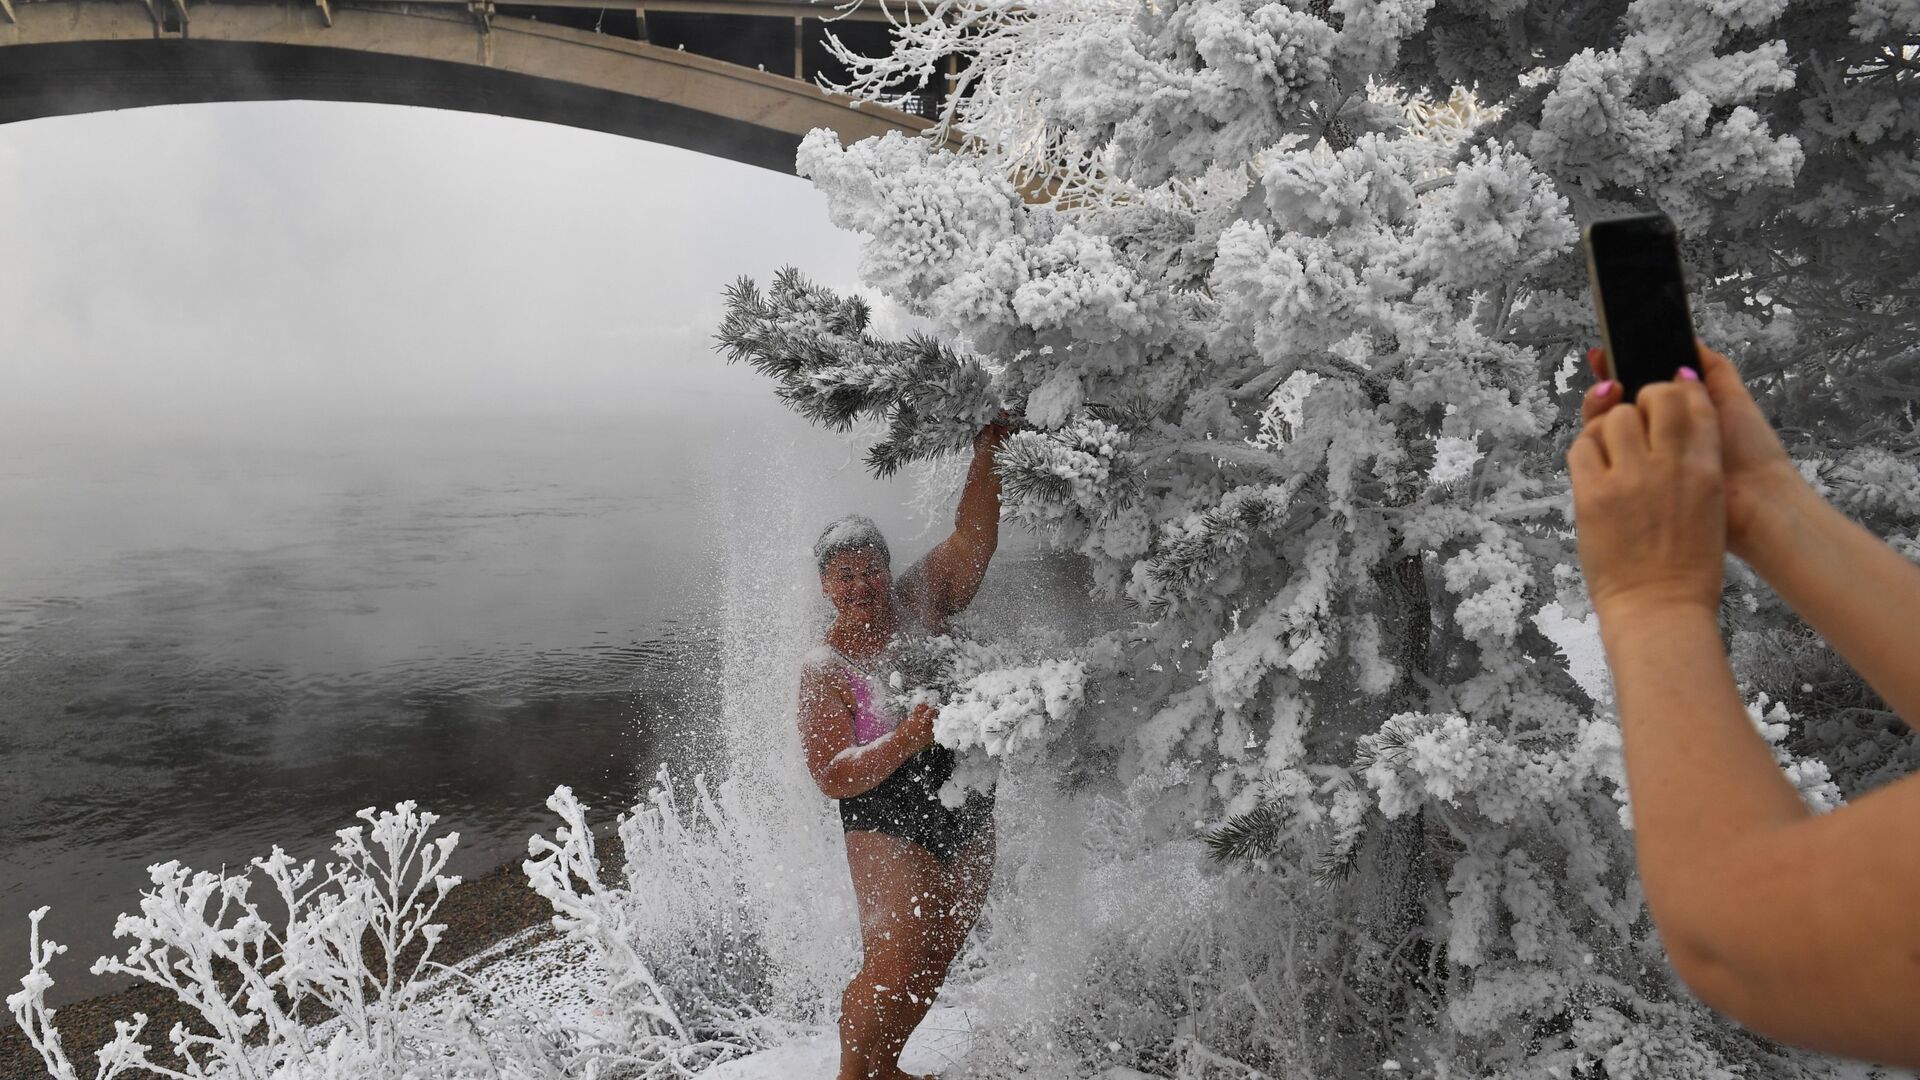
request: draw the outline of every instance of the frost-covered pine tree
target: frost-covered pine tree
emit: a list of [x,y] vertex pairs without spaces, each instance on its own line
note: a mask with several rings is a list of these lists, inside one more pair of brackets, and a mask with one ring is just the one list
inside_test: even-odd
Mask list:
[[[1631,209],[1662,208],[1683,230],[1699,331],[1738,360],[1795,452],[1848,507],[1914,549],[1920,502],[1914,459],[1920,228],[1915,219],[1920,7],[1909,0],[1637,0],[1633,4],[1445,0],[945,0],[899,30],[890,58],[854,62],[852,93],[875,97],[959,63],[944,125],[971,140],[968,154],[893,135],[845,147],[816,131],[798,155],[839,225],[864,235],[863,281],[936,329],[915,342],[875,340],[862,307],[786,275],[764,296],[746,282],[734,294],[723,343],[779,379],[783,396],[820,421],[888,420],[876,467],[961,447],[971,428],[1004,407],[1021,423],[999,456],[1009,517],[1090,562],[1098,591],[1139,606],[1134,627],[1062,651],[1079,678],[1070,706],[1026,715],[1047,728],[1019,764],[1134,793],[1153,777],[1158,842],[1191,841],[1197,819],[1221,856],[1270,882],[1246,887],[1319,929],[1274,934],[1209,1008],[1190,1004],[1186,1039],[1256,1071],[1303,1065],[1341,1076],[1389,1061],[1415,1075],[1565,1077],[1786,1075],[1823,1066],[1742,1035],[1691,1001],[1672,979],[1640,900],[1611,702],[1584,691],[1534,617],[1547,603],[1584,615],[1562,460],[1586,377],[1578,355],[1595,337],[1577,239],[1580,222]],[[1793,749],[1847,744],[1853,727],[1813,740],[1792,727],[1833,725],[1814,692],[1754,684],[1755,717],[1816,805],[1838,797],[1824,769]],[[1762,588],[1736,576],[1728,613],[1748,678],[1787,682],[1810,664]],[[1317,1045],[1283,1037],[1242,1001],[1283,971],[1318,1017]]]

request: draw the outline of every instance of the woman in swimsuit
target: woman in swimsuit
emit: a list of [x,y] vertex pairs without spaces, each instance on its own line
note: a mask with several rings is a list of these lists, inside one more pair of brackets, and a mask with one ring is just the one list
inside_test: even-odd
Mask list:
[[944,807],[937,795],[955,765],[952,752],[933,742],[934,705],[919,704],[902,720],[887,707],[888,682],[880,676],[890,639],[901,633],[942,633],[947,620],[973,600],[997,544],[1000,492],[991,457],[1007,430],[995,423],[974,439],[974,456],[956,516],[956,531],[895,582],[885,541],[870,519],[853,516],[830,525],[814,548],[823,591],[837,612],[822,646],[809,655],[801,677],[800,722],[809,771],[824,794],[839,801],[863,938],[863,964],[843,994],[840,1027],[842,1053],[838,1080],[904,1080],[897,1061],[908,1037],[925,1015],[984,903],[995,851],[990,798],[973,794],[959,810]]

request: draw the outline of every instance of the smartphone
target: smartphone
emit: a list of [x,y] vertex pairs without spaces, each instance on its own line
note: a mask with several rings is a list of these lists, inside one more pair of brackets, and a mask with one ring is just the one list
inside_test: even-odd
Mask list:
[[1622,383],[1625,402],[1633,402],[1641,386],[1675,378],[1682,366],[1700,370],[1676,232],[1671,220],[1659,213],[1603,219],[1588,224],[1583,231],[1591,283],[1605,351],[1606,376]]

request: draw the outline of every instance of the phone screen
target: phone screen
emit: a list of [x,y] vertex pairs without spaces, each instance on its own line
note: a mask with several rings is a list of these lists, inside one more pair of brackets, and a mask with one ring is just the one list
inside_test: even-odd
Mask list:
[[1590,271],[1612,376],[1622,384],[1625,402],[1634,400],[1641,386],[1674,378],[1681,366],[1697,367],[1697,353],[1675,230],[1670,220],[1661,213],[1596,221],[1585,229]]

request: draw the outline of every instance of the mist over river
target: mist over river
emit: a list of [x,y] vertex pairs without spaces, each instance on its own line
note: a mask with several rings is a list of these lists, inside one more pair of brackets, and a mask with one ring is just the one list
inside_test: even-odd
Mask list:
[[239,865],[279,844],[299,858],[318,857],[358,809],[413,798],[461,835],[454,871],[471,874],[524,852],[527,835],[556,825],[543,800],[566,783],[604,819],[632,803],[662,763],[704,763],[718,708],[716,605],[726,530],[760,528],[765,521],[714,495],[771,467],[808,477],[801,519],[862,509],[886,524],[901,558],[914,558],[939,538],[906,507],[910,482],[874,483],[856,465],[858,451],[774,408],[708,401],[627,417],[403,417],[221,427],[9,422],[0,433],[0,774],[0,949],[9,982],[26,968],[27,911],[48,903],[47,934],[73,947],[56,967],[59,1001],[107,988],[84,969],[109,949],[114,915],[136,908],[149,863],[176,858],[197,869]]

